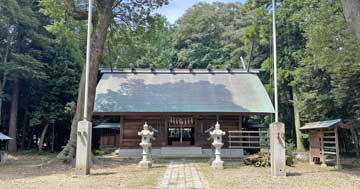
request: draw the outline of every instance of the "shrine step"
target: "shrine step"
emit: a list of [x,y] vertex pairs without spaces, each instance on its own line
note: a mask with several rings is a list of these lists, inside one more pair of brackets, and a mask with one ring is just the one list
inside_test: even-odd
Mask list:
[[162,157],[198,157],[203,155],[202,152],[202,148],[200,147],[162,147],[160,152]]

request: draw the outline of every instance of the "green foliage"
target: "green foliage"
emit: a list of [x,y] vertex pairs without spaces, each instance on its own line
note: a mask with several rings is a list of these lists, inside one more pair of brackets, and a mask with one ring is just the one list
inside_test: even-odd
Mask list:
[[296,153],[296,145],[293,141],[293,140],[290,139],[286,141],[286,155],[291,156],[295,155],[294,154],[295,151]]
[[242,24],[239,18],[240,14],[240,4],[236,3],[231,3],[227,4],[221,3],[216,3],[210,4],[204,3],[200,3],[187,10],[185,14],[176,23],[174,34],[174,46],[177,52],[177,67],[186,67],[190,64],[192,64],[194,68],[205,68],[209,63],[218,67],[222,67],[227,64],[238,64],[240,56],[242,52],[240,48],[241,44],[239,37],[240,28]]
[[99,149],[95,151],[95,154],[98,156],[102,156],[106,155],[110,153],[109,150],[103,149]]
[[349,30],[342,12],[342,7],[339,1],[309,1],[305,1],[309,6],[303,9],[301,13],[303,18],[302,23],[307,41],[305,52],[305,57],[302,59],[300,68],[296,70],[296,84],[300,92],[302,116],[304,121],[312,121],[321,119],[338,118],[342,118],[349,121],[349,123],[359,122],[358,118],[360,114],[359,107],[360,100],[359,96],[360,86],[359,78],[360,74],[360,64],[359,59],[360,53],[359,42]]
[[11,79],[45,78],[46,74],[43,72],[44,66],[43,62],[47,60],[49,51],[51,50],[51,39],[41,24],[41,15],[36,11],[37,6],[27,1],[7,0],[3,3],[0,3],[0,28],[1,34],[0,47],[0,56],[1,60],[0,69],[1,74],[7,76]]
[[131,63],[135,64],[139,67],[149,67],[150,64],[154,64],[158,67],[166,68],[169,64],[173,62],[173,57],[175,53],[171,41],[171,34],[172,28],[165,18],[159,15],[156,15],[147,17],[147,24],[139,25],[135,28],[131,29],[125,24],[119,24],[108,33],[108,38],[105,46],[104,65],[112,67],[127,67]]

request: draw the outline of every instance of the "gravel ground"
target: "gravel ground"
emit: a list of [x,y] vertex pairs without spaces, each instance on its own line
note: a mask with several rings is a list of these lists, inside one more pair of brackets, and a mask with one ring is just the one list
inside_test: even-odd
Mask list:
[[149,170],[143,170],[137,166],[138,159],[116,159],[98,160],[96,165],[93,166],[90,176],[76,176],[75,171],[71,166],[58,161],[52,156],[24,155],[16,155],[12,160],[3,165],[0,164],[0,189],[15,189],[19,188],[30,189],[54,189],[58,188],[65,189],[83,189],[94,188],[98,189],[105,188],[155,188],[165,172],[167,166],[167,162],[155,161],[154,168]]
[[207,161],[199,161],[197,164],[197,168],[204,176],[207,180],[210,188],[218,189],[219,188],[225,189],[257,188],[261,189],[270,188],[299,188],[303,189],[307,188],[312,189],[319,188],[323,188],[360,189],[360,168],[345,168],[339,171],[338,171],[331,167],[323,168],[317,165],[312,166],[307,163],[298,163],[293,167],[287,167],[287,178],[273,178],[270,174],[270,168],[260,168],[252,166],[246,166],[238,161],[225,161],[225,170],[216,171],[212,170]]
[[[75,171],[71,165],[64,164],[56,160],[53,155],[32,155],[18,154],[5,164],[0,164],[0,189],[10,189],[24,188],[28,189],[69,188],[73,189],[102,188],[118,188],[122,189],[143,188],[155,188],[162,178],[170,160],[155,160],[154,168],[149,170],[140,169],[137,165],[138,159],[125,159],[115,158],[98,160],[92,169],[92,174],[89,176],[76,176]],[[259,168],[251,166],[245,166],[240,161],[230,160],[225,160],[225,170],[213,170],[210,166],[207,159],[192,159],[191,161],[202,176],[210,189],[227,189],[256,188],[299,188],[303,189],[308,188],[343,188],[345,189],[360,188],[360,167],[345,168],[339,171],[336,170],[331,167],[325,168],[320,168],[320,166],[311,166],[306,163],[298,163],[293,167],[287,167],[288,176],[285,178],[274,178],[270,176],[270,168]]]

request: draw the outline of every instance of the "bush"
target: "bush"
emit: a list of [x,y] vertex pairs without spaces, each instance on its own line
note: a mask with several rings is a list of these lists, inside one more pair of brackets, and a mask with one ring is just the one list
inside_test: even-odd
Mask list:
[[295,154],[294,152],[296,151],[296,146],[294,142],[290,139],[291,140],[287,140],[286,145],[286,165],[291,166],[294,164]]
[[95,151],[95,154],[99,156],[102,156],[111,153],[107,150],[103,149],[99,149]]

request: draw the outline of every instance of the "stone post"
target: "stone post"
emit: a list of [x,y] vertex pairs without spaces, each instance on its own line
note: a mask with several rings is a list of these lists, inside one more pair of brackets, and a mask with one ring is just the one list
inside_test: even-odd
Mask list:
[[285,127],[283,123],[279,122],[275,122],[270,125],[270,143],[271,163],[271,175],[275,177],[282,176],[282,177],[286,176],[286,163],[285,144],[286,146],[285,139]]
[[212,168],[217,169],[223,169],[223,162],[221,159],[221,148],[224,144],[222,141],[222,136],[225,135],[225,132],[220,129],[220,126],[218,122],[217,122],[214,130],[210,132],[210,134],[213,139],[212,145],[215,147],[215,159],[212,163]]
[[154,133],[153,131],[150,131],[148,126],[145,122],[143,130],[140,132],[138,132],[138,135],[142,137],[140,145],[143,149],[142,154],[142,159],[139,163],[139,166],[145,168],[151,168],[152,166],[152,162],[150,149],[152,145],[151,142],[152,138],[154,140],[155,138],[153,137]]
[[77,138],[76,159],[76,170],[77,174],[82,175],[86,175],[90,174],[91,158],[91,144],[92,130],[92,126],[91,122],[85,121],[81,121],[79,122],[78,123]]

